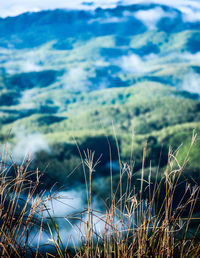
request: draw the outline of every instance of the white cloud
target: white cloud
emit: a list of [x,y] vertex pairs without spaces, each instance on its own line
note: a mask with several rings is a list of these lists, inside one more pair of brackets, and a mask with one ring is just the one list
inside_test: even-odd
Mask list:
[[140,73],[145,71],[145,69],[143,61],[138,55],[132,54],[131,55],[125,56],[121,57],[123,58],[118,59],[116,63],[126,72],[129,73]]
[[22,96],[20,100],[20,104],[21,104],[27,108],[34,108],[36,106],[34,102],[33,103],[33,99],[38,93],[38,89],[36,88],[32,88],[34,89],[30,89],[23,91],[23,92]]
[[49,151],[49,147],[46,141],[42,135],[38,133],[28,134],[24,132],[25,131],[19,129],[18,133],[17,131],[16,134],[16,143],[13,148],[12,151],[12,157],[14,161],[18,162],[22,162],[25,157],[30,156],[33,158],[35,154],[39,151],[43,150],[45,151]]
[[156,60],[158,57],[159,56],[153,53],[149,53],[151,54],[146,55],[144,58],[145,61],[149,61]]
[[186,91],[193,93],[195,93],[200,94],[200,74],[199,74],[192,72],[184,76],[182,83],[179,88]]
[[[120,4],[121,5],[125,5],[141,3],[147,4],[152,3],[156,3],[174,7],[182,11],[186,20],[200,21],[200,15],[198,15],[200,8],[200,4],[199,0],[149,0],[151,1],[143,0],[108,0],[76,0],[73,1],[69,0],[61,0],[57,1],[53,0],[28,0],[30,1],[24,0],[8,0],[4,1],[1,1],[0,8],[0,17],[13,16],[29,11],[32,12],[43,10],[50,10],[58,8],[69,9],[94,9],[98,7],[105,8],[113,8]],[[85,3],[89,3],[93,2],[93,4],[82,4]]]
[[21,71],[26,72],[34,72],[32,71],[36,72],[41,70],[41,66],[40,66],[35,63],[29,61],[25,61],[23,65],[21,65],[22,67],[21,66]]
[[119,17],[121,18],[117,17],[108,17],[104,18],[99,18],[90,20],[89,23],[97,22],[102,24],[109,23],[117,23],[124,22],[126,19],[126,17]]
[[89,85],[90,87],[90,83],[88,80],[88,73],[83,68],[79,67],[71,67],[67,72],[62,78],[63,84],[64,82],[64,87],[68,89],[80,90],[87,89]]
[[185,59],[187,61],[195,62],[199,62],[200,60],[200,52],[198,52],[194,54],[188,53],[186,53],[179,55],[179,59],[180,58],[184,60]]
[[198,0],[161,0],[151,0],[151,2],[156,3],[158,3],[176,8],[180,11],[182,12],[183,18],[186,21],[192,21],[190,22],[200,21],[200,14],[199,16],[200,10],[200,1]]
[[[85,202],[86,198],[86,192],[83,188],[79,190],[76,189],[68,191],[61,191],[54,195],[52,199],[47,202],[46,206],[48,210],[43,212],[43,217],[49,217],[49,214],[53,219],[54,217],[59,228],[59,234],[62,240],[66,244],[71,244],[76,243],[76,245],[81,243],[81,237],[86,235],[87,228],[85,227],[85,223],[78,221],[78,223],[73,220],[69,223],[71,215],[73,218],[73,214],[77,214],[76,217],[80,217],[80,213],[87,207],[87,203]],[[105,224],[101,219],[94,216],[93,221],[96,231],[103,231]],[[43,231],[40,243],[42,244],[46,244],[51,236]],[[93,200],[93,209],[101,211],[100,201],[95,198]],[[37,246],[39,234],[33,234],[33,239],[32,244]],[[87,213],[82,213],[82,219],[87,220]],[[53,232],[56,238],[56,232],[52,229]]]
[[50,0],[28,0],[30,1],[24,0],[8,0],[6,1],[2,1],[0,7],[0,16],[2,17],[11,16],[15,16],[22,13],[27,12],[33,12],[43,10],[52,10],[57,8],[64,9],[94,9],[100,6],[104,8],[112,8],[116,6],[117,2],[116,0],[100,0],[94,1],[94,5],[89,5],[83,4],[83,2],[88,3],[86,2],[91,3],[91,1],[89,0],[73,0],[75,1],[67,0],[62,0],[58,1]]
[[[81,190],[77,190],[73,189],[75,190],[65,191],[61,191],[53,194],[53,198],[52,198],[46,203],[46,207],[49,211],[45,210],[42,215],[45,218],[50,216],[53,218],[57,218],[56,221],[59,227],[59,232],[61,239],[67,243],[67,242],[71,234],[75,240],[78,244],[77,233],[75,230],[75,226],[74,224],[74,229],[71,228],[71,225],[67,222],[65,218],[71,214],[81,212],[84,208],[84,198],[86,194],[85,191]],[[41,235],[40,244],[44,244],[48,243],[51,236],[48,232],[44,231],[43,231]],[[30,238],[32,246],[37,246],[39,234],[38,232],[34,232],[32,235],[31,240]],[[56,238],[56,233],[53,227],[51,229],[54,233],[54,234]]]
[[5,61],[4,67],[6,68],[6,72],[12,74],[24,72],[37,72],[42,70],[42,66],[45,60],[49,58],[49,57],[45,52],[40,49],[37,49],[25,51],[23,49],[23,54],[21,51],[11,50],[7,50],[0,48],[0,52],[5,55],[3,57],[6,62]]
[[158,56],[152,53],[151,54],[141,57],[135,54],[125,55],[118,59],[113,61],[114,64],[117,65],[122,68],[122,70],[126,73],[146,73],[152,70],[152,66],[149,66],[148,61],[154,62],[152,61],[157,62],[157,60]]
[[109,82],[107,79],[103,79],[103,81],[102,79],[98,87],[99,90],[106,89],[108,88]]
[[12,74],[24,72],[37,72],[41,70],[41,66],[31,61],[25,60],[22,59],[21,61],[17,62],[12,62],[16,60],[13,60],[11,58],[11,62],[8,61],[10,61],[9,59],[5,65],[6,71],[6,72],[10,74]]
[[[59,194],[56,194],[56,198],[52,199],[47,205],[47,208],[49,208],[49,213],[52,217],[55,216],[64,217],[72,213],[74,213],[82,210],[84,205],[84,195],[83,191],[71,190],[69,191],[62,191],[57,193]],[[48,215],[47,211],[46,213],[45,211],[44,216]]]
[[196,22],[200,21],[200,10],[198,7],[197,9],[193,8],[186,6],[188,7],[182,6],[184,7],[180,7],[181,13],[182,11],[184,21],[189,22]]
[[174,18],[176,14],[168,12],[164,12],[162,8],[161,7],[157,7],[149,10],[143,10],[139,11],[134,14],[138,19],[143,21],[143,22],[150,30],[156,29],[156,26],[158,22],[161,18],[167,17]]
[[[56,196],[46,204],[48,211],[43,213],[44,218],[49,216],[53,218],[58,226],[59,230],[59,235],[62,241],[65,245],[73,246],[74,243],[76,247],[81,243],[83,239],[87,234],[87,210],[87,204],[84,200],[86,197],[86,192],[83,188],[79,190],[75,189],[74,190],[58,192]],[[114,218],[114,222],[115,226],[119,231],[124,230],[132,225],[133,219],[137,226],[141,224],[148,208],[148,204],[146,201],[142,201],[139,205],[135,207],[135,213],[133,210],[130,216],[127,212],[123,216],[116,210],[116,217]],[[109,219],[106,215],[105,209],[101,209],[106,204],[100,200],[96,198],[93,199],[93,227],[94,231],[93,236],[105,234],[104,233],[106,227],[110,234],[111,234],[115,231],[111,227],[107,227],[109,223]],[[42,233],[40,244],[46,244],[52,236],[44,231]],[[34,233],[34,238],[31,245],[36,246],[38,242],[39,232],[36,236]],[[142,216],[139,218],[134,217],[136,210],[140,210],[141,206]],[[55,239],[57,235],[53,227],[51,229],[54,235]],[[72,217],[81,218],[76,221]],[[154,215],[154,208],[151,213]]]

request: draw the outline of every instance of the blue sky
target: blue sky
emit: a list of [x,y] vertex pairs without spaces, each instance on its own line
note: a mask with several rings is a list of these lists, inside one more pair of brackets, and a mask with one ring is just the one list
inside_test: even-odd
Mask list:
[[57,8],[70,9],[94,9],[98,7],[107,8],[113,8],[120,4],[127,5],[125,4],[145,3],[147,4],[151,2],[155,3],[159,3],[167,5],[178,8],[183,14],[186,20],[191,21],[195,21],[200,20],[200,0],[141,0],[85,0],[1,0],[0,7],[0,17],[15,16],[25,12],[33,12],[43,10],[52,10]]

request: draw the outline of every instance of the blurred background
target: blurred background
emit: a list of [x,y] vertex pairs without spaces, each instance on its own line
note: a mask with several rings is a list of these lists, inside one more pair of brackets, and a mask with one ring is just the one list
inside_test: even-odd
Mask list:
[[[139,175],[142,165],[143,149],[147,141],[147,154],[145,166],[147,172],[151,164],[153,176],[158,169],[161,176],[168,159],[169,145],[175,152],[179,147],[178,159],[180,163],[185,158],[194,130],[198,133],[200,128],[200,2],[179,0],[167,1],[135,1],[127,0],[67,1],[8,0],[0,3],[0,127],[1,153],[3,149],[3,144],[7,143],[9,153],[17,164],[21,163],[27,154],[31,154],[32,161],[31,168],[39,168],[44,174],[45,187],[50,188],[56,181],[58,186],[64,186],[70,196],[81,196],[84,188],[84,176],[81,163],[80,153],[88,148],[94,150],[96,159],[102,154],[101,162],[94,173],[93,190],[99,200],[110,192],[110,176],[112,172],[114,186],[118,182],[120,165],[117,146],[119,147],[121,162],[132,162],[134,175]],[[199,145],[199,137],[191,151],[184,177],[191,177],[196,182],[200,182]]]

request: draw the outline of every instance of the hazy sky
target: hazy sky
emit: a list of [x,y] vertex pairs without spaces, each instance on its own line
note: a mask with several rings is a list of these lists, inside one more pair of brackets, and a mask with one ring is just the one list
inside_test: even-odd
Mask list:
[[15,16],[22,13],[30,11],[30,12],[43,10],[60,8],[75,9],[94,9],[97,7],[108,8],[112,8],[119,4],[122,5],[138,3],[148,3],[150,2],[159,3],[172,6],[177,8],[182,11],[186,19],[193,21],[200,20],[200,0],[142,0],[0,0],[0,17]]

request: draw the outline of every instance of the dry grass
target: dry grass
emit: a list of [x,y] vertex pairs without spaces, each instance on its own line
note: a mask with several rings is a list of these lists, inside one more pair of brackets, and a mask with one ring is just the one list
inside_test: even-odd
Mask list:
[[[179,202],[174,207],[174,198],[177,193],[177,189],[180,183],[181,177],[187,164],[190,151],[196,139],[196,134],[193,134],[191,145],[183,163],[179,164],[175,154],[170,148],[168,158],[168,164],[165,169],[165,173],[161,179],[151,180],[151,166],[147,181],[144,176],[146,149],[144,149],[143,164],[140,181],[140,187],[137,191],[132,183],[133,171],[133,166],[131,161],[130,164],[123,164],[120,159],[120,179],[117,188],[113,192],[111,183],[111,201],[104,211],[98,211],[93,208],[92,183],[92,177],[96,167],[100,161],[100,158],[95,160],[94,152],[88,150],[82,155],[80,151],[83,168],[85,174],[88,203],[88,208],[82,211],[78,216],[80,223],[81,241],[80,246],[74,246],[74,250],[69,250],[68,246],[64,247],[64,245],[59,238],[59,230],[55,222],[57,239],[51,227],[49,227],[51,243],[55,246],[55,252],[46,254],[49,257],[166,257],[200,257],[199,225],[196,227],[196,231],[189,235],[190,225],[194,219],[193,216],[195,206],[198,201],[200,189],[199,185],[191,187],[189,184],[185,184],[185,191],[183,195],[179,197]],[[7,174],[8,169],[4,161],[6,157],[2,157],[0,194],[1,200],[1,251],[3,256],[8,256],[22,257],[27,255],[30,243],[29,239],[31,231],[35,226],[39,226],[38,231],[43,231],[43,221],[42,214],[50,197],[44,198],[42,193],[36,198],[35,192],[39,184],[39,176],[37,171],[33,173],[28,172],[28,163],[23,163],[20,167],[16,167],[14,177],[8,177]],[[164,193],[164,197],[157,208],[157,202],[160,197],[160,192]],[[39,255],[40,242],[38,240],[38,246],[34,253],[35,256]],[[101,222],[101,231],[96,230],[96,222]],[[125,174],[127,179],[125,188],[121,185]],[[69,221],[67,217],[65,219]]]
[[49,201],[50,197],[44,197],[44,192],[37,193],[40,182],[40,174],[38,170],[34,171],[29,171],[30,159],[24,160],[19,167],[12,162],[7,163],[7,151],[5,146],[1,159],[0,166],[0,248],[1,256],[6,257],[22,257],[34,254],[34,256],[38,256],[39,246],[39,242],[34,251],[31,247],[31,241],[32,237],[35,233],[35,229],[39,232],[43,230],[42,213],[47,208],[45,204]]

